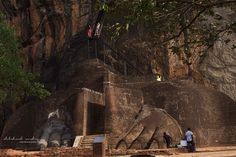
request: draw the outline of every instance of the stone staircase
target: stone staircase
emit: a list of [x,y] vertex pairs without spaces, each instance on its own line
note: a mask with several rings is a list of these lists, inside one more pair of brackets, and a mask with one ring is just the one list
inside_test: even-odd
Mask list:
[[93,147],[93,143],[95,139],[98,135],[87,135],[89,136],[84,136],[82,139],[82,141],[79,146],[79,148],[88,149],[92,149]]

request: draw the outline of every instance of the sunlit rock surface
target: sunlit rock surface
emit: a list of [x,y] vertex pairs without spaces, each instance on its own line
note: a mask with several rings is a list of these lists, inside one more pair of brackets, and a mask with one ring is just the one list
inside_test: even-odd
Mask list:
[[[231,97],[232,99],[236,100],[236,48],[234,48],[236,36],[235,32],[234,34],[229,34],[222,37],[217,41],[216,42],[212,49],[208,52],[206,57],[200,67],[201,70],[206,79],[207,79],[213,84],[214,84],[217,89]],[[226,40],[229,40],[229,43],[225,43]]]

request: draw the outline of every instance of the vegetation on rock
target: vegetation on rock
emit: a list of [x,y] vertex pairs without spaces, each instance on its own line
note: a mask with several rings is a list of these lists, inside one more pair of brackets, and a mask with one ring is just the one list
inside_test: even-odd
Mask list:
[[[109,32],[113,37],[115,39],[119,38],[121,35],[135,29],[137,33],[144,32],[148,35],[149,41],[152,41],[153,46],[162,46],[167,44],[171,41],[171,46],[172,52],[178,54],[183,53],[185,63],[190,66],[192,63],[191,58],[196,48],[200,56],[204,56],[206,50],[213,46],[214,42],[224,33],[231,33],[236,30],[236,21],[223,15],[228,11],[235,15],[236,0],[224,0],[220,1],[216,0],[209,1],[201,0],[128,0],[115,0],[111,2],[106,27]],[[222,13],[222,9],[227,10]],[[202,51],[198,51],[200,47]]]
[[40,98],[44,98],[50,94],[44,87],[43,84],[39,83],[37,80],[36,76],[35,76],[31,73],[25,71],[22,67],[21,52],[19,48],[17,36],[16,38],[15,34],[14,29],[10,28],[4,21],[4,20],[1,15],[0,20],[0,102],[2,102],[6,100],[6,98],[9,98],[12,103],[16,103],[24,97],[29,96],[36,96]]

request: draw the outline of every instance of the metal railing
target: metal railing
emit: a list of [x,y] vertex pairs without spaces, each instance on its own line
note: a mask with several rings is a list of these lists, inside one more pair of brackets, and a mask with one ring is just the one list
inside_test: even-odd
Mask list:
[[126,52],[122,50],[115,49],[102,39],[101,38],[99,39],[95,39],[88,41],[88,58],[96,58],[102,61],[106,64],[113,68],[115,70],[125,75],[125,76],[130,75],[143,75],[143,73],[138,67],[128,60],[126,56],[125,57]]
[[[105,64],[109,66],[115,70],[126,76],[129,75],[144,75],[144,73],[137,67],[138,63],[134,64],[127,58],[126,54],[128,54],[126,51],[115,48],[117,46],[114,46],[110,43],[106,42],[105,40],[101,38],[97,38],[89,40],[86,34],[86,32],[81,32],[73,37],[68,43],[69,45],[63,50],[70,49],[74,49],[79,45],[86,45],[86,41],[87,43],[87,52],[84,52],[79,55],[83,55],[86,59],[86,54],[88,59],[95,59],[95,58],[100,60]],[[65,52],[62,57],[62,61],[65,56]]]

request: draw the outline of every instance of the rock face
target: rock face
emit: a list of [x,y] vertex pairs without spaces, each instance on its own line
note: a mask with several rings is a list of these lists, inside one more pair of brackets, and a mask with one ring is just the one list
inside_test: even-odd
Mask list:
[[[235,45],[236,33],[225,33],[220,36],[219,40],[217,40],[212,48],[208,50],[204,59],[199,57],[198,53],[194,52],[192,58],[193,65],[191,66],[192,70],[191,74],[195,82],[202,84],[206,86],[212,86],[219,91],[222,92],[230,97],[234,100],[236,100],[236,84],[235,80],[236,72],[235,61],[236,57],[235,55],[236,50]],[[138,66],[141,70],[148,74],[152,73],[161,75],[165,78],[170,80],[188,77],[189,70],[186,64],[183,63],[183,59],[166,48],[153,47],[148,39],[142,39],[135,36],[130,35],[129,37],[127,34],[127,37],[121,40],[119,47],[126,50],[126,55],[129,59],[133,55],[132,59]],[[233,21],[236,19],[232,16],[231,20]],[[171,46],[171,42],[169,46]],[[199,47],[199,51],[201,50]]]
[[[220,91],[231,97],[234,100],[236,100],[236,81],[235,83],[236,75],[236,66],[235,62],[236,58],[236,51],[235,44],[236,36],[236,32],[232,30],[231,30],[224,32],[219,35],[219,39],[215,42],[213,47],[208,51],[205,58],[204,58],[199,66],[200,71],[203,75],[206,80],[212,84]],[[236,22],[236,11],[229,8],[218,8],[214,10],[216,14],[223,17],[222,20],[222,24],[218,27],[223,27],[222,25],[228,24],[231,23]],[[214,19],[209,19],[213,22],[217,21]]]
[[[215,85],[218,90],[226,94],[232,98],[232,99],[236,100],[236,63],[236,48],[233,48],[235,43],[236,35],[234,32],[233,34],[226,35],[222,37],[217,41],[216,42],[212,49],[208,52],[206,58],[202,61],[204,62],[200,65],[200,69],[205,77],[207,79],[213,84]],[[227,40],[231,40],[226,44],[227,43],[223,42]]]
[[[205,51],[203,47],[195,46],[190,49],[191,55],[190,60],[192,64],[191,66],[191,76],[195,82],[202,84],[206,86],[212,86],[229,96],[234,100],[236,100],[235,67],[235,54],[236,50],[235,45],[236,35],[235,31],[230,30],[232,33],[224,32],[219,35],[219,38],[211,49],[207,50],[206,57],[200,57],[201,51]],[[142,71],[148,73],[161,74],[164,78],[171,79],[177,79],[189,76],[189,71],[188,66],[184,64],[184,60],[185,56],[183,50],[178,54],[173,54],[169,48],[172,46],[182,45],[183,41],[181,36],[177,39],[169,42],[166,47],[163,48],[152,45],[147,32],[145,32],[141,35],[137,35],[141,32],[133,32],[128,35],[124,35],[120,42],[119,47],[127,50],[127,56],[135,56],[131,59],[135,62],[136,61]],[[215,18],[211,16],[207,16],[207,23],[217,23],[217,29],[224,29],[226,25],[234,23],[236,20],[236,15],[235,10],[228,8],[221,7],[223,8],[214,8],[214,13],[222,18],[220,22]]]
[[[95,17],[93,12],[94,0],[85,0],[81,1],[77,0],[64,1],[50,0],[52,1],[40,0],[26,0],[22,1],[10,0],[0,0],[0,9],[6,16],[9,23],[16,28],[17,35],[22,39],[22,47],[24,54],[24,68],[37,74],[40,75],[44,83],[50,88],[55,88],[54,85],[58,80],[53,79],[67,70],[74,70],[65,67],[68,62],[60,61],[62,56],[70,54],[72,60],[75,58],[76,52],[87,51],[85,47],[86,43],[79,40],[71,41],[72,36],[82,32],[88,23],[90,21]],[[143,32],[139,32],[122,38],[119,47],[128,51],[125,55],[145,73],[161,74],[165,78],[175,79],[184,77],[188,75],[188,68],[183,62],[180,56],[168,51],[168,49],[159,47],[153,47],[148,40],[148,35]],[[230,35],[224,36],[216,42],[214,47],[209,51],[206,58],[200,63],[194,63],[193,71],[201,71],[195,81],[202,83],[206,81],[214,86],[220,91],[226,94],[235,100],[236,86],[234,81],[235,77],[234,53],[236,49],[232,49],[236,37],[234,33]],[[224,9],[217,9],[215,13],[219,14],[229,21],[235,21],[235,13],[228,9],[222,8]],[[137,35],[140,34],[147,39],[143,40]],[[227,45],[225,43],[229,38],[230,40]],[[64,69],[59,72],[60,66]],[[80,38],[84,38],[81,34]],[[172,46],[171,42],[168,46]]]
[[85,0],[81,1],[75,0],[63,1],[53,0],[49,1],[43,0],[27,0],[21,1],[9,0],[0,0],[0,10],[5,13],[9,23],[15,27],[18,35],[21,39],[25,57],[24,67],[36,73],[41,74],[41,69],[45,70],[45,65],[50,58],[50,57],[59,55],[59,53],[69,40],[74,35],[83,30],[86,26],[88,22],[92,7],[92,0]]
[[[125,54],[128,58],[132,58],[132,62],[137,65],[137,66],[140,70],[146,74],[153,74],[157,75],[157,74],[161,75],[164,79],[173,79],[186,77],[188,74],[188,69],[187,65],[183,63],[183,61],[182,57],[175,54],[169,50],[168,46],[154,46],[154,45],[150,40],[147,33],[141,36],[140,36],[136,33],[131,33],[133,34],[124,35],[121,39],[117,41],[117,47],[122,49]],[[171,42],[170,44],[169,48],[170,46],[171,48]]]

